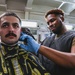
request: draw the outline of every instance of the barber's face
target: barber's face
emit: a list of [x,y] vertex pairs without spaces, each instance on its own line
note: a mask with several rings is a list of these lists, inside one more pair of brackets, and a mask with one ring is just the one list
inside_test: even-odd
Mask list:
[[13,16],[5,16],[1,18],[0,25],[0,31],[1,41],[7,44],[11,45],[17,42],[20,36],[21,30],[19,19]]
[[58,34],[61,32],[62,28],[62,21],[60,17],[55,15],[56,14],[51,14],[49,15],[48,15],[46,19],[48,26],[48,27],[53,33]]

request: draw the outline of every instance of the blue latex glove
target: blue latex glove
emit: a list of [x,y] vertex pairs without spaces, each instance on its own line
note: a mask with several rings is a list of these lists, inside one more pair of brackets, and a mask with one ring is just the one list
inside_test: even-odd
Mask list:
[[22,45],[24,44],[20,44],[20,46],[28,51],[32,52],[36,54],[37,54],[38,51],[40,47],[40,44],[39,44],[30,36],[22,32],[21,34],[20,41],[25,41],[23,40],[27,39],[27,44]]

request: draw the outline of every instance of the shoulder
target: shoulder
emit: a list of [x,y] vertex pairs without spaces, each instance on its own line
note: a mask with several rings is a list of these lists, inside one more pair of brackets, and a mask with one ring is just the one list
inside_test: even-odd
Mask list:
[[63,39],[65,37],[69,39],[74,38],[75,36],[75,31],[68,31],[66,32],[62,35]]
[[66,34],[74,35],[75,37],[75,31],[67,31]]

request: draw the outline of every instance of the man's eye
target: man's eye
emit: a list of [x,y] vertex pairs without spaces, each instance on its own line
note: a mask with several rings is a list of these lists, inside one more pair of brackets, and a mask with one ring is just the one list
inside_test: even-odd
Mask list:
[[48,26],[50,22],[51,23],[55,21],[57,19],[51,19],[47,22]]
[[16,23],[14,24],[13,25],[14,28],[18,28],[19,26],[20,25]]
[[55,20],[56,19],[51,19],[50,22],[54,22]]
[[3,26],[1,27],[5,27],[3,28],[8,27],[9,24],[5,23],[1,25]]

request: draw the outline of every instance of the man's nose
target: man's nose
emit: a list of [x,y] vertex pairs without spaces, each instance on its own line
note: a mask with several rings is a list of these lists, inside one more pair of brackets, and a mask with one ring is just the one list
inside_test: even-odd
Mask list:
[[10,31],[13,31],[14,29],[12,25],[10,25],[9,28]]

